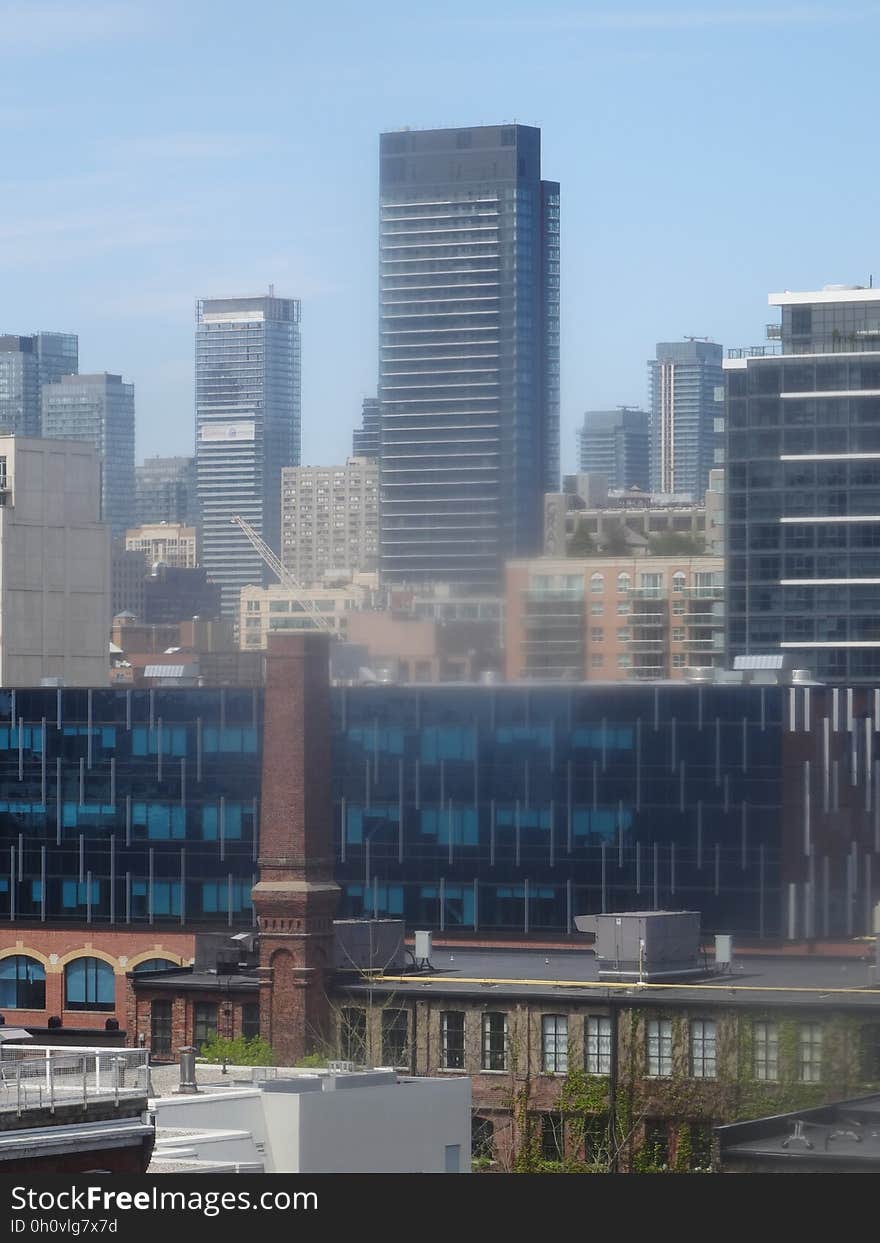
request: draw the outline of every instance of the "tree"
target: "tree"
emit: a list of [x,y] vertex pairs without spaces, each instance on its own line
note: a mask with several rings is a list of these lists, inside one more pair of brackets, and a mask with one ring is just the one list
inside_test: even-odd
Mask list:
[[649,550],[652,555],[661,556],[694,555],[705,552],[705,541],[703,537],[686,532],[678,532],[670,530],[651,536],[649,540]]
[[630,546],[627,536],[627,532],[623,522],[617,518],[612,518],[604,523],[603,530],[599,539],[599,551],[606,555],[619,556],[627,554],[630,550]]
[[596,549],[593,539],[583,523],[579,523],[575,529],[568,544],[567,555],[571,557],[584,557],[596,554]]
[[266,1066],[274,1065],[275,1061],[274,1053],[269,1042],[259,1035],[249,1039],[243,1036],[232,1038],[218,1037],[215,1032],[201,1047],[201,1055],[210,1063],[227,1063],[233,1065]]

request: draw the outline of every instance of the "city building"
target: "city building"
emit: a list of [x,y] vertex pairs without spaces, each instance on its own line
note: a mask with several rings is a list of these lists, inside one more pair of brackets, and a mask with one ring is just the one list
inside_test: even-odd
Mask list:
[[498,620],[440,620],[392,610],[368,610],[351,613],[348,618],[346,632],[349,642],[364,647],[366,673],[381,682],[473,682],[487,672],[497,673],[501,664]]
[[365,397],[362,404],[361,427],[354,430],[352,440],[352,456],[356,458],[364,458],[377,459],[379,455],[380,433],[380,415],[379,398]]
[[[259,687],[263,684],[264,673],[262,652],[242,652],[237,644],[232,621],[198,617],[166,624],[141,624],[130,615],[122,614],[114,619],[111,634],[111,658],[110,683],[117,687]],[[189,574],[196,571],[176,571]]]
[[[553,556],[588,555],[592,552],[638,553],[708,552],[716,556],[723,553],[723,524],[718,521],[719,508],[723,508],[723,471],[711,471],[706,500],[696,504],[691,494],[655,494],[636,488],[608,490],[604,476],[590,473],[564,476],[562,493],[547,493],[544,502],[544,554]],[[711,504],[712,521],[706,519]]]
[[120,375],[102,373],[90,375],[63,375],[57,383],[44,384],[42,388],[42,433],[43,437],[82,441],[94,446],[102,461],[101,486],[101,517],[110,527],[114,537],[121,537],[132,523],[135,492],[135,416],[134,385],[123,381]]
[[196,357],[196,468],[201,531],[200,559],[210,578],[221,586],[224,615],[234,618],[239,610],[239,592],[243,586],[265,583],[266,571],[260,556],[230,519],[238,514],[250,523],[277,555],[281,550],[281,472],[284,467],[297,465],[300,457],[301,390],[300,301],[275,296],[271,288],[268,296],[201,300],[197,306]]
[[139,551],[126,550],[121,540],[113,540],[111,551],[111,614],[113,618],[124,613],[141,622],[144,617],[144,586],[146,575],[146,567],[143,553]]
[[635,555],[531,559],[508,562],[504,649],[508,679],[616,681],[686,677],[690,670],[720,668],[724,660],[723,559],[704,555],[671,557]]
[[347,638],[349,621],[356,611],[370,606],[375,592],[363,583],[352,581],[347,583],[296,589],[278,583],[267,587],[247,587],[241,590],[239,625],[240,642],[243,649],[261,649],[266,647],[270,631],[326,629]]
[[284,567],[297,582],[308,586],[335,577],[376,571],[378,562],[378,465],[375,458],[348,458],[344,465],[292,467],[282,470],[281,557]]
[[781,308],[781,323],[767,328],[774,345],[731,351],[724,365],[727,384],[727,492],[729,613],[728,654],[787,652],[822,680],[844,683],[876,682],[880,674],[880,396],[880,289],[830,285],[819,292],[770,294],[768,304]]
[[724,384],[721,346],[706,339],[688,338],[681,342],[661,343],[656,346],[656,358],[648,362],[651,397],[651,490],[664,493],[691,493],[694,500],[701,501],[708,485],[710,469],[723,464],[723,414]]
[[162,521],[129,528],[125,534],[125,549],[131,551],[140,551],[143,555],[146,571],[159,562],[171,568],[192,568],[198,565],[195,527]]
[[232,1067],[235,1083],[223,1079],[218,1067],[196,1067],[196,1091],[178,1095],[176,1087],[150,1101],[156,1117],[156,1144],[148,1173],[220,1173],[224,1163],[229,1172],[278,1174],[471,1173],[471,1083],[465,1076],[401,1077],[393,1068],[372,1069],[332,1068],[303,1070],[290,1067]]
[[159,563],[143,580],[143,611],[140,617],[146,625],[166,624],[197,618],[206,621],[218,620],[221,615],[221,596],[219,586],[208,579],[203,567],[179,568]]
[[380,140],[380,571],[385,584],[444,581],[498,588],[505,558],[533,554],[541,547],[542,494],[559,486],[559,185],[541,179],[539,129],[519,125],[384,133]]
[[649,413],[638,408],[621,407],[610,411],[589,411],[585,413],[583,424],[577,431],[579,470],[585,473],[598,473],[605,476],[608,487],[614,489],[629,489],[635,487],[647,492],[650,486],[650,454]]
[[108,675],[107,626],[110,607],[110,565],[108,528],[100,519],[101,462],[92,448],[81,443],[14,436],[0,437],[0,682],[4,686],[38,686],[43,679],[58,679],[67,686],[102,685]]
[[164,522],[189,526],[198,526],[198,514],[195,458],[186,456],[170,457],[153,456],[136,466],[135,521],[137,525],[148,525]]
[[0,335],[0,434],[14,434],[35,437],[40,436],[42,424],[42,390],[44,385],[56,382],[65,375],[76,374],[78,370],[78,339],[76,335],[44,332],[28,336]]

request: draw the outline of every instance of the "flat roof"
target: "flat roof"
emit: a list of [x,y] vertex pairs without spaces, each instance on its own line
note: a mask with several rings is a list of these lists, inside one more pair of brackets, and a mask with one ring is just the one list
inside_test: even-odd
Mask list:
[[880,288],[844,285],[842,286],[828,286],[818,291],[810,291],[798,292],[786,291],[768,294],[768,304],[772,306],[803,305],[822,303],[830,304],[835,303],[880,301]]
[[756,1119],[714,1128],[720,1140],[722,1159],[741,1158],[748,1160],[803,1162],[807,1164],[832,1162],[851,1163],[875,1167],[880,1165],[880,1095],[875,1094],[787,1114]]

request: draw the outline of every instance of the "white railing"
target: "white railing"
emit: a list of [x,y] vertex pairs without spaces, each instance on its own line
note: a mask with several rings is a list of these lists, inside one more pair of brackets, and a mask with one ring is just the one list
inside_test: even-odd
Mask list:
[[20,1117],[24,1110],[49,1109],[52,1113],[58,1106],[81,1105],[101,1101],[117,1104],[122,1100],[147,1096],[149,1087],[148,1051],[143,1049],[107,1048],[87,1048],[72,1046],[32,1046],[7,1044],[0,1047],[0,1112],[15,1110]]

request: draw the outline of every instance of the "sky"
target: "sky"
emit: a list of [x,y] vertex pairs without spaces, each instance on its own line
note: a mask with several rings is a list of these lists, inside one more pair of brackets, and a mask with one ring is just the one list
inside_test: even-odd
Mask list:
[[640,0],[446,1],[442,7],[397,0],[309,5],[297,0],[0,0],[0,332],[71,331],[80,334],[80,370],[119,372],[136,385],[137,455],[193,452],[193,310],[197,297],[249,295],[269,288],[303,303],[303,462],[337,462],[348,454],[362,399],[377,387],[377,135],[384,130],[511,122],[541,126],[544,176],[562,183],[562,466],[575,470],[575,429],[585,410],[648,402],[646,362],[658,341],[705,335],[727,346],[759,344],[778,313],[767,307],[767,292],[879,279],[876,46],[880,35],[880,2],[812,4],[786,0]]

